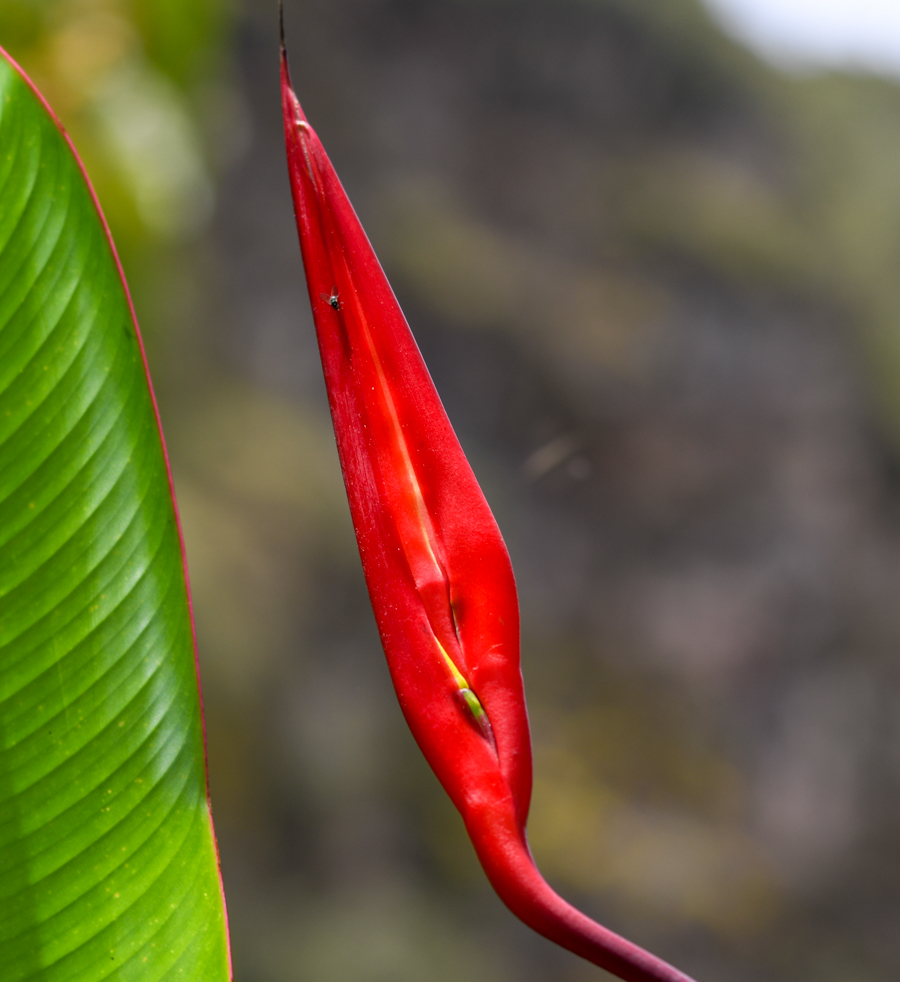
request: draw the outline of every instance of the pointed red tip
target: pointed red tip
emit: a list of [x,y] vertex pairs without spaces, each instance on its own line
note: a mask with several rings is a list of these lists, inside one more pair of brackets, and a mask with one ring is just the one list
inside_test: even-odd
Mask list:
[[282,89],[291,88],[291,81],[285,42],[283,10],[283,2],[279,2],[279,41],[280,69]]
[[288,60],[284,39],[282,22],[281,31],[280,56],[280,79],[282,94],[283,113],[286,127],[291,123],[306,123],[306,117],[294,91],[292,85]]

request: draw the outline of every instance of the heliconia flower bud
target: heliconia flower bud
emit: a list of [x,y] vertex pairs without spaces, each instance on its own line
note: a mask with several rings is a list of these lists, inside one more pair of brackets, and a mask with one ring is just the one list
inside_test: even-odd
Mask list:
[[531,857],[525,832],[532,782],[531,746],[519,660],[519,614],[513,572],[499,529],[455,435],[405,319],[361,225],[316,134],[309,125],[292,88],[282,44],[281,79],[288,165],[302,254],[342,470],[368,590],[398,701],[417,743],[461,815],[482,866],[501,899],[523,921],[549,939],[630,982],[692,982],[686,975],[592,921],[560,898],[542,878]]

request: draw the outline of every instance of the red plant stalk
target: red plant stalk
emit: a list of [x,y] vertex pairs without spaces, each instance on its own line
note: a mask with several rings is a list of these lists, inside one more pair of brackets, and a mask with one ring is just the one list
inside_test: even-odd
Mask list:
[[462,817],[481,864],[499,896],[512,912],[542,935],[629,982],[692,982],[685,974],[596,923],[562,900],[542,878],[531,857],[525,831],[532,783],[530,739],[519,660],[518,605],[512,568],[501,534],[454,433],[409,328],[362,227],[315,132],[310,127],[293,90],[282,45],[281,76],[288,165],[303,260],[343,474],[369,594],[399,703],[416,741]]

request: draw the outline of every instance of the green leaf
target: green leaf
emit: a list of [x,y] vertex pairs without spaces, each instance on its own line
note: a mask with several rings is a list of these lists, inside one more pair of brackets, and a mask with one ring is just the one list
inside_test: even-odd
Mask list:
[[74,154],[48,110],[13,66],[0,56],[0,976],[4,982],[123,980],[228,980],[229,970],[224,907],[207,796],[202,726],[187,587],[165,456],[139,341],[125,288],[104,225]]

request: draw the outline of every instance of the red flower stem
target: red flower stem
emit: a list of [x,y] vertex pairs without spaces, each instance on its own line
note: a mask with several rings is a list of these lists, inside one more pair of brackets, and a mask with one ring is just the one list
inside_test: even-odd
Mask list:
[[565,901],[546,883],[533,861],[524,835],[520,835],[492,808],[464,816],[467,830],[486,875],[500,898],[517,917],[538,933],[561,946],[628,982],[694,982],[691,978],[663,960],[594,921]]

